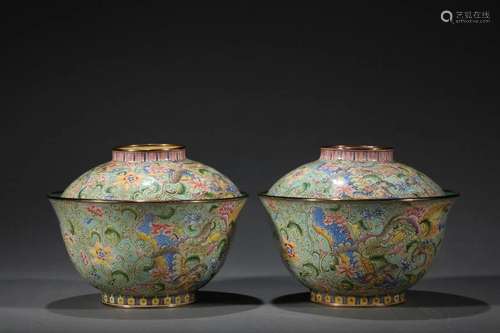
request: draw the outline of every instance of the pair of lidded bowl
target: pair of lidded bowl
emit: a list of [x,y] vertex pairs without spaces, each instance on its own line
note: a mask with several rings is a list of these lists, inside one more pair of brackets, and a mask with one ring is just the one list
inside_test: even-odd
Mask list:
[[[176,306],[194,302],[196,290],[208,283],[222,265],[229,243],[235,219],[247,199],[228,178],[206,165],[186,159],[184,146],[166,145],[133,145],[113,149],[113,160],[92,169],[78,178],[62,193],[50,194],[50,199],[57,213],[68,253],[80,274],[102,292],[102,302],[112,305],[138,307]],[[405,301],[404,291],[414,284],[425,274],[442,241],[447,213],[457,194],[444,191],[428,177],[410,167],[393,161],[393,149],[373,146],[334,146],[321,149],[319,160],[303,165],[284,176],[260,197],[273,222],[279,238],[284,261],[294,276],[311,291],[311,300],[320,304],[346,306],[370,306],[398,304]]]

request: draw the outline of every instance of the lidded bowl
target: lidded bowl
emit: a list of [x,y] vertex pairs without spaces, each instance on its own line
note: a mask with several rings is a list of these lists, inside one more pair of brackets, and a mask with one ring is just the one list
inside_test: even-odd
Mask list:
[[246,200],[246,194],[242,194],[232,181],[215,169],[186,157],[186,150],[182,145],[166,144],[148,144],[117,147],[112,150],[112,160],[91,169],[80,176],[61,192],[48,195],[58,217],[65,245],[73,263],[83,278],[102,292],[102,303],[124,307],[173,307],[195,302],[195,291],[207,283],[220,269],[226,255],[235,221]]
[[427,271],[442,242],[447,214],[457,194],[444,190],[426,175],[412,167],[394,161],[392,148],[376,146],[351,146],[340,145],[321,148],[319,159],[296,168],[278,180],[267,192],[259,195],[273,222],[279,237],[284,261],[294,276],[311,291],[311,301],[334,306],[374,306],[404,303],[406,290],[417,282]]

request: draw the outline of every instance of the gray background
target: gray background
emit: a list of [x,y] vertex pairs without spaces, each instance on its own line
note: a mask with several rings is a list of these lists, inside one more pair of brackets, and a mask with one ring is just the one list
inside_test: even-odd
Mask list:
[[[2,214],[0,252],[0,331],[88,331],[91,327],[107,330],[257,331],[392,330],[462,331],[491,329],[500,323],[498,245],[499,156],[498,109],[499,48],[495,7],[482,4],[479,8],[450,6],[406,7],[392,5],[385,8],[356,4],[352,7],[318,8],[281,7],[277,8],[174,8],[160,2],[143,5],[121,3],[119,7],[97,6],[10,7],[2,11],[1,93],[2,97]],[[66,254],[55,216],[44,194],[65,188],[72,180],[91,167],[110,159],[110,149],[116,145],[149,142],[181,143],[187,146],[189,157],[215,167],[252,195],[241,215],[226,265],[205,290],[200,304],[192,308],[139,312],[112,309],[98,305],[96,291],[79,279]],[[266,189],[286,172],[319,156],[319,146],[344,143],[395,145],[397,159],[426,173],[444,187],[463,193],[450,215],[448,233],[441,252],[428,276],[416,287],[408,304],[397,308],[354,311],[322,308],[305,302],[305,290],[294,281],[281,263],[268,219],[255,194]],[[439,16],[442,10],[489,10],[494,23],[483,25],[441,23]]]

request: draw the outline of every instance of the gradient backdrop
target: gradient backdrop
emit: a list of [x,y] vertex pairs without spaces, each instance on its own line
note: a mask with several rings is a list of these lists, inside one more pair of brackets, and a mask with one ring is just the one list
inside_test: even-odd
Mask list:
[[[358,4],[318,8],[279,7],[205,8],[172,8],[165,2],[144,3],[119,3],[89,7],[65,5],[48,7],[33,6],[5,8],[1,14],[1,136],[2,222],[0,226],[1,275],[7,278],[44,277],[79,280],[64,249],[57,222],[45,193],[63,189],[85,170],[110,159],[111,148],[121,144],[159,142],[185,144],[189,157],[219,169],[251,196],[239,219],[232,248],[218,279],[263,276],[287,275],[273,239],[268,217],[256,196],[292,168],[317,158],[320,146],[334,144],[378,144],[395,146],[397,159],[426,173],[442,186],[462,193],[450,215],[447,237],[429,277],[500,276],[499,254],[500,150],[498,87],[499,67],[498,19],[493,6],[480,4],[407,7]],[[445,24],[439,18],[442,9],[490,10],[492,24]]]

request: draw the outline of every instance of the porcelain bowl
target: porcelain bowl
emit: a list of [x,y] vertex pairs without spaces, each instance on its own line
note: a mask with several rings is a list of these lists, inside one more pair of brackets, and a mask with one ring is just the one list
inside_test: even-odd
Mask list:
[[102,292],[102,302],[109,305],[125,307],[172,307],[191,303],[195,301],[195,291],[208,283],[222,266],[229,244],[235,221],[246,200],[246,193],[239,197],[223,199],[163,201],[152,201],[146,202],[130,201],[97,200],[62,198],[59,192],[48,195],[58,217],[61,231],[67,251],[74,265],[83,278]]
[[311,291],[311,301],[332,306],[380,306],[398,304],[405,301],[405,291],[421,279],[428,270],[441,245],[444,235],[447,215],[457,194],[446,191],[443,196],[422,198],[386,199],[338,200],[281,197],[260,194],[260,198],[271,217],[280,242],[284,262],[295,277]]

